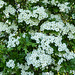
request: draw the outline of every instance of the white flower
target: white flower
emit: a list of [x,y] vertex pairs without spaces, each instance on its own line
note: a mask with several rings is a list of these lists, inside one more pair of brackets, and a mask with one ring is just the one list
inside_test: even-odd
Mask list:
[[24,70],[21,70],[21,75],[34,75],[34,71],[33,73],[29,72],[25,72]]
[[0,32],[5,31],[8,29],[8,25],[3,23],[4,22],[0,22]]
[[27,0],[30,1],[32,3],[36,3],[40,0]]
[[57,66],[56,68],[55,66],[55,70],[59,71],[62,66],[58,65]]
[[53,0],[51,0],[51,4],[56,6],[58,2],[59,1]]
[[71,8],[68,6],[66,6],[70,3],[68,2],[63,3],[65,4],[60,4],[60,2],[57,6],[59,7],[60,11],[60,12],[64,12],[68,13]]
[[13,60],[12,59],[10,60],[7,62],[6,61],[6,65],[8,68],[12,68],[12,70],[15,66],[15,64]]
[[75,35],[74,35],[71,33],[69,33],[67,37],[70,39],[68,40],[75,39]]
[[72,18],[75,19],[75,14],[72,14]]
[[26,62],[25,65],[17,63],[18,68],[24,70],[28,70],[29,68],[29,67]]
[[54,32],[54,29],[57,33],[58,31],[61,32],[63,27],[64,27],[64,23],[60,21],[61,22],[57,22],[53,21],[51,22],[48,21],[44,22],[40,27],[41,32],[42,31],[47,30],[53,30]]
[[58,13],[58,15],[51,14],[49,19],[52,20],[50,19],[55,19],[57,21],[62,21],[61,17]]
[[74,59],[75,57],[75,53],[71,52],[67,51],[69,52],[65,52],[67,53],[63,54],[63,57],[67,59],[68,60]]
[[3,5],[7,5],[7,3],[1,0],[0,1],[0,8],[4,7],[3,6]]
[[19,41],[20,37],[19,36],[16,38],[12,37],[16,35],[15,34],[10,34],[8,43],[7,47],[11,48],[9,47],[16,47],[14,46],[19,45]]
[[8,19],[9,17],[9,12],[11,15],[15,15],[16,10],[13,6],[12,8],[12,5],[8,5],[10,6],[7,6],[3,12],[6,16]]
[[37,6],[33,8],[38,8],[32,12],[35,14],[39,14],[39,15],[38,19],[41,20],[48,17],[48,13],[47,15],[45,8],[44,10],[44,7],[40,6],[42,7]]
[[26,56],[27,64],[30,65],[31,64],[37,68],[38,67],[44,68],[45,67],[48,65],[50,65],[52,62],[51,56],[50,55],[46,55],[43,50],[39,50],[39,47],[38,50],[34,50],[33,49],[32,54]]
[[23,33],[22,37],[25,38],[26,34],[27,33]]
[[42,75],[53,75],[55,74],[51,71],[49,72],[42,72]]
[[60,65],[64,60],[62,57],[58,62],[58,65]]
[[41,2],[46,4],[50,2],[47,0],[44,0]]
[[70,70],[70,74],[71,73],[74,75],[75,75],[75,70]]
[[3,72],[0,72],[0,75],[3,75]]

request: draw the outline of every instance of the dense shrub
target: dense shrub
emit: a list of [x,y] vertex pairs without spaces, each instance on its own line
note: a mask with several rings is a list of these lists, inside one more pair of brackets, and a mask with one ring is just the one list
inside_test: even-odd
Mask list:
[[74,74],[75,75],[75,5],[74,0],[0,0],[0,75],[57,75],[57,73],[61,75],[63,74],[72,75]]

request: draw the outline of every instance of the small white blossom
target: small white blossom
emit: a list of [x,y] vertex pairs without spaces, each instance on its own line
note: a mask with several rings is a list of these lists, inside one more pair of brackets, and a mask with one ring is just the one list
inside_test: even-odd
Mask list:
[[42,75],[53,75],[55,74],[51,71],[49,72],[42,72]]
[[75,19],[75,14],[72,14],[72,18]]
[[12,5],[8,5],[10,6],[7,6],[3,12],[6,16],[8,19],[9,17],[9,12],[11,15],[15,15],[16,10],[13,6],[12,8]]
[[40,0],[27,0],[30,1],[32,3],[36,3]]
[[15,66],[15,64],[13,60],[12,59],[10,60],[7,62],[6,61],[6,65],[8,68],[12,68],[12,70]]
[[70,3],[66,2],[64,4],[60,4],[60,2],[57,6],[59,7],[60,11],[60,12],[64,12],[68,13],[70,9],[71,10],[72,9],[68,6],[66,6]]
[[0,8],[4,7],[3,6],[3,5],[7,5],[7,3],[2,0],[0,0]]
[[27,64],[30,65],[31,64],[37,68],[38,67],[44,68],[45,67],[48,65],[50,65],[52,62],[51,56],[50,55],[46,55],[44,51],[42,50],[37,49],[39,50],[34,50],[33,49],[32,54],[26,56]]
[[60,65],[64,60],[62,57],[58,62],[58,65]]
[[16,38],[12,37],[16,35],[14,34],[10,34],[8,44],[7,46],[8,48],[12,47],[16,47],[14,46],[19,45],[19,41],[20,37],[19,36]]

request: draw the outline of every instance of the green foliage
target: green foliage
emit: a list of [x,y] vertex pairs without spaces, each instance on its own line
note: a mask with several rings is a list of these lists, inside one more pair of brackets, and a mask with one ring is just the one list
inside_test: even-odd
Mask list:
[[23,0],[14,0],[17,2],[21,2]]
[[[19,35],[21,35],[21,39],[18,41],[20,41],[20,45],[16,48],[19,50],[24,50],[26,55],[29,51],[30,50],[31,52],[33,50],[33,48],[37,47],[37,43],[33,42],[30,38],[30,35],[27,34],[25,38],[22,37],[22,34]],[[32,49],[32,50],[31,50],[31,49]]]

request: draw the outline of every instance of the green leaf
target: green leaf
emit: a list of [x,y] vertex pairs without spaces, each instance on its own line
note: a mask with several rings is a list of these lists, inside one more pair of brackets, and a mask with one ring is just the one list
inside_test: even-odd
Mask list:
[[75,9],[75,4],[74,7]]
[[61,67],[59,71],[60,73],[63,72],[64,72],[65,68],[63,67]]
[[17,49],[20,50],[21,50],[21,46],[18,46]]
[[32,43],[31,42],[27,42],[26,45],[26,46],[30,46]]
[[26,37],[26,43],[30,42],[29,41],[29,37],[27,35]]
[[21,2],[23,0],[14,0],[17,2]]
[[75,58],[71,60],[70,59],[70,63],[75,65]]
[[26,48],[25,53],[26,54],[27,54],[28,50]]
[[32,47],[36,47],[37,46],[36,43],[32,43]]
[[26,47],[23,49],[25,52],[26,55],[28,51]]
[[37,71],[38,71],[38,68],[33,68]]
[[58,9],[54,9],[55,12],[58,12],[60,10]]
[[67,1],[69,0],[64,0]]

